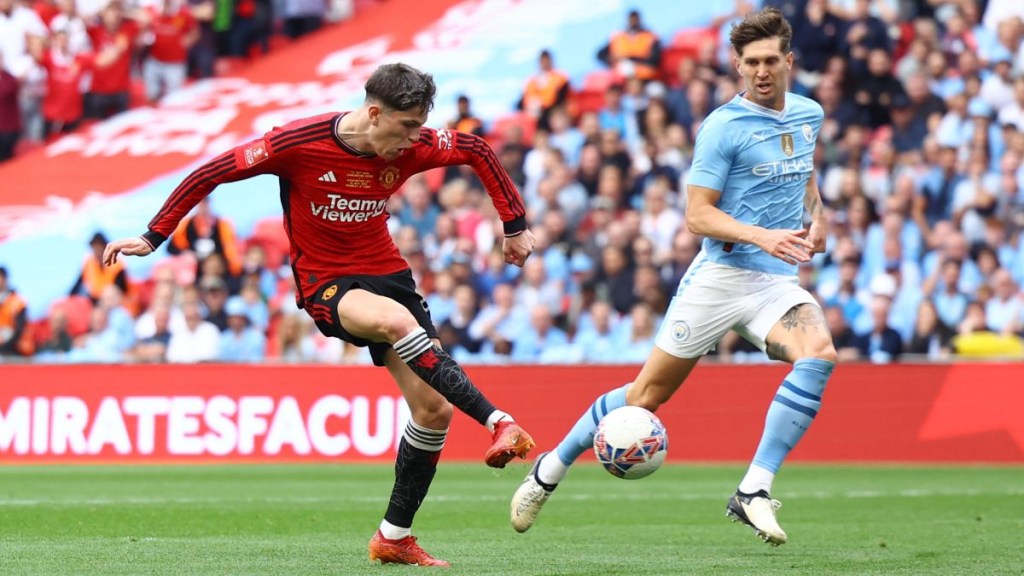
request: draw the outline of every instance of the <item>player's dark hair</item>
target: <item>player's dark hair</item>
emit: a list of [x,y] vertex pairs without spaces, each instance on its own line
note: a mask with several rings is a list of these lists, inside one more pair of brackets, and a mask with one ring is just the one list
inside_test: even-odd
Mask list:
[[774,37],[779,37],[780,48],[783,53],[789,53],[792,36],[792,28],[780,11],[776,7],[769,6],[756,13],[749,14],[739,23],[734,26],[730,33],[730,41],[738,55],[742,55],[745,47],[752,42]]
[[394,110],[403,111],[418,109],[424,112],[428,112],[433,108],[436,88],[432,75],[402,63],[382,65],[376,69],[365,84],[366,97],[367,101],[374,101]]

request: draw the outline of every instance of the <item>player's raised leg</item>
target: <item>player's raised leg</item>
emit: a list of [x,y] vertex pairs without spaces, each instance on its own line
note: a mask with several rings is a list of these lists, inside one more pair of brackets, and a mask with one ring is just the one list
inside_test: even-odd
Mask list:
[[751,526],[759,537],[767,543],[778,545],[785,543],[788,537],[777,521],[775,511],[781,504],[770,496],[774,479],[785,458],[801,439],[820,409],[823,393],[836,362],[836,354],[823,313],[816,304],[805,303],[791,308],[770,331],[766,340],[768,353],[772,358],[793,362],[793,367],[783,380],[767,412],[763,433],[752,463],[727,506],[727,516]]
[[545,503],[579,456],[592,447],[597,425],[605,415],[617,408],[627,405],[640,406],[653,412],[672,396],[696,364],[699,358],[684,359],[673,356],[655,346],[634,382],[618,388],[599,396],[583,414],[555,450],[541,455],[513,496],[511,503],[511,522],[515,531],[524,532],[532,526]]
[[535,444],[529,434],[518,425],[510,415],[497,409],[470,380],[459,364],[441,348],[433,343],[427,333],[408,309],[396,301],[364,290],[354,289],[344,293],[338,304],[338,312],[342,325],[350,334],[371,340],[391,343],[403,363],[432,388],[436,390],[454,406],[488,428],[493,434],[493,443],[484,456],[488,466],[502,468],[515,457],[523,458]]

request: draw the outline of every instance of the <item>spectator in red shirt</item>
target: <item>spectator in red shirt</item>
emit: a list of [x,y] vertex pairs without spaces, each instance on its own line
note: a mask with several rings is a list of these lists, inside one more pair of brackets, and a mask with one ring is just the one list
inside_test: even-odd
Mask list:
[[46,94],[43,99],[42,110],[45,126],[45,133],[47,137],[75,130],[83,116],[83,97],[81,89],[83,78],[93,67],[94,59],[91,53],[74,53],[70,50],[68,32],[63,28],[53,29],[49,48],[43,50],[39,57],[39,62],[47,71]]
[[91,88],[86,97],[86,115],[91,118],[104,119],[128,109],[130,101],[131,73],[131,60],[138,36],[138,26],[136,22],[125,18],[123,9],[119,1],[115,0],[100,12],[99,22],[90,26],[88,30],[95,54],[103,57],[104,64],[97,63],[93,71]]
[[5,69],[3,59],[3,52],[0,50],[0,162],[10,159],[13,155],[15,147],[20,136],[21,128],[21,113],[18,99],[20,84],[17,78]]
[[168,93],[178,90],[184,83],[187,76],[188,52],[198,39],[198,25],[191,13],[181,0],[163,0],[162,9],[153,11],[152,17],[148,24],[148,30],[151,34],[149,54],[144,64],[143,71],[147,97],[150,102],[155,102]]

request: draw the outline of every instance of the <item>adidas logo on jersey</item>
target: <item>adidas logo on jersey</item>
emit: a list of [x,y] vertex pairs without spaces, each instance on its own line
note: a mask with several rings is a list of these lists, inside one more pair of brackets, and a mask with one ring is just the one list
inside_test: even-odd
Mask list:
[[319,176],[318,180],[324,182],[337,182],[336,178],[332,170],[327,172],[320,177]]

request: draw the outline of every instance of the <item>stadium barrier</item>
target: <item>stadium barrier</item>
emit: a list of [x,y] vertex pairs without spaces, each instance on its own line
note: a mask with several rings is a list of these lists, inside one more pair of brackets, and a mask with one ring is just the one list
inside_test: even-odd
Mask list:
[[[409,412],[385,370],[371,367],[196,365],[192,366],[0,366],[0,463],[180,462],[391,461]],[[807,462],[875,462],[1024,463],[1024,384],[1020,364],[841,365],[826,390],[822,412],[791,460]],[[669,459],[674,461],[747,462],[756,446],[767,407],[787,369],[786,365],[732,366],[706,364],[698,367],[673,400],[659,411],[670,435]],[[632,379],[637,366],[517,366],[513,367],[469,367],[468,372],[494,403],[515,415],[545,448],[552,446],[598,394]],[[454,420],[443,457],[447,460],[479,460],[490,441],[485,430],[460,413]]]

